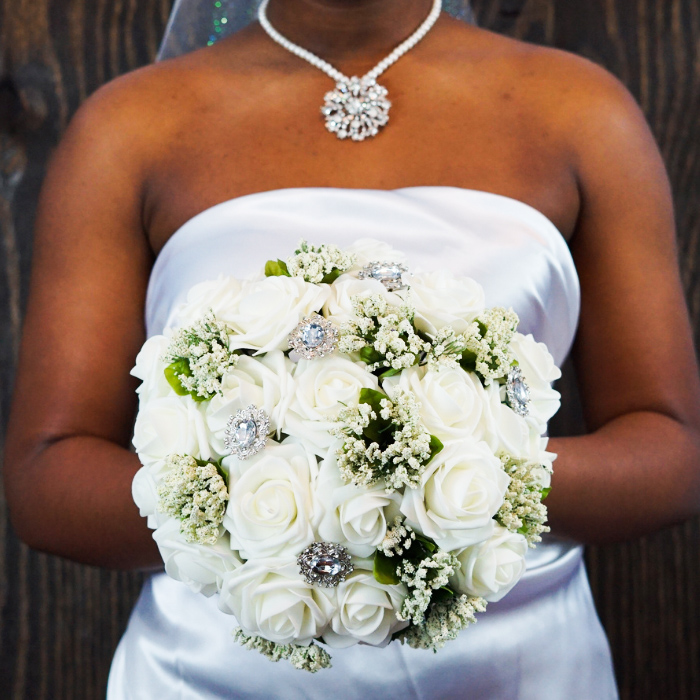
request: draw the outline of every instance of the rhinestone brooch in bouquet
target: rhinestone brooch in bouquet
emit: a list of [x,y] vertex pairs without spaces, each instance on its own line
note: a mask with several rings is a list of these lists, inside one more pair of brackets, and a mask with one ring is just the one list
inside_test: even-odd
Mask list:
[[396,639],[415,648],[438,650],[513,588],[525,570],[525,553],[547,529],[545,505],[554,455],[546,452],[545,426],[560,404],[551,382],[561,376],[544,344],[517,332],[518,317],[512,310],[488,307],[482,287],[474,280],[440,271],[411,272],[400,252],[368,238],[344,250],[332,245],[311,246],[305,242],[287,260],[269,260],[257,279],[242,281],[226,276],[194,286],[177,312],[174,327],[146,341],[132,373],[142,381],[133,443],[143,466],[134,479],[133,495],[160,549],[167,573],[204,596],[216,595],[221,613],[235,616],[230,625],[238,641],[276,661],[285,658],[298,668],[314,671],[331,665],[328,650],[361,643],[381,647]]

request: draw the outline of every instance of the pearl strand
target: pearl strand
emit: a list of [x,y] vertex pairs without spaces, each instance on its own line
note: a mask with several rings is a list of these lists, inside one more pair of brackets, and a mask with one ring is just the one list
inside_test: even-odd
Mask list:
[[[258,11],[258,19],[262,27],[274,41],[293,54],[305,60],[325,73],[337,82],[349,82],[350,78],[316,55],[292,42],[277,31],[270,23],[266,15],[266,11],[269,0],[263,0]],[[375,79],[418,43],[428,33],[439,17],[442,6],[442,0],[434,0],[432,8],[429,14],[417,30],[365,75],[362,79]]]

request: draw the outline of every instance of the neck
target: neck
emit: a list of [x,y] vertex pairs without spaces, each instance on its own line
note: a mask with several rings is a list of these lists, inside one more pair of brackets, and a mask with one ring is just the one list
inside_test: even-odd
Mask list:
[[359,63],[378,61],[414,32],[427,16],[432,6],[432,0],[270,0],[267,12],[268,19],[277,30],[291,41],[332,63],[347,61]]

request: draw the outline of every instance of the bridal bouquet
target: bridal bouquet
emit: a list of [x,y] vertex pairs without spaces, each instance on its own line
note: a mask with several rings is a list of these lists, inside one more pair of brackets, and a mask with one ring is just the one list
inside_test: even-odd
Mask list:
[[242,281],[226,276],[194,286],[177,312],[175,326],[145,342],[132,373],[142,381],[133,443],[143,466],[134,478],[133,497],[154,532],[168,574],[206,596],[217,594],[219,609],[237,618],[237,641],[276,660],[288,659],[298,668],[314,671],[331,665],[327,650],[362,643],[381,647],[396,638],[413,647],[437,650],[513,587],[525,570],[525,553],[547,529],[545,505],[554,455],[546,451],[545,426],[560,404],[551,382],[561,376],[545,346],[516,331],[518,318],[512,310],[486,307],[483,289],[473,280],[438,271],[410,274],[402,255],[385,244],[365,238],[344,251],[333,245],[312,246],[303,241],[288,260],[270,260],[257,277]]

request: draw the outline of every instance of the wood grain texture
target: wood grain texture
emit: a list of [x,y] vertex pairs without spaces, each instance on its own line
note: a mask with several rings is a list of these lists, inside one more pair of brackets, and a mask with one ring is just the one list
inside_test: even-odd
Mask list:
[[[47,160],[75,108],[102,83],[153,58],[169,10],[170,0],[0,0],[0,319],[0,426],[5,426],[28,279],[35,205]],[[560,47],[588,57],[616,73],[640,101],[659,141],[674,187],[679,233],[679,257],[696,339],[700,340],[700,8],[696,0],[590,0],[586,3],[545,0],[473,0],[481,25],[530,41]],[[0,698],[11,700],[90,700],[103,697],[109,662],[139,588],[140,576],[100,571],[29,551],[14,538],[7,523],[5,501],[0,493]],[[695,521],[634,543],[588,550],[591,584],[612,645],[623,698],[631,700],[690,700],[700,697],[700,572],[696,561],[700,545],[700,522]],[[573,375],[569,369],[560,387],[568,400],[552,431],[569,434],[582,429]]]

